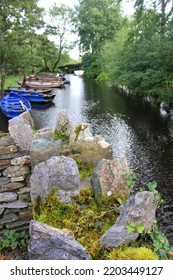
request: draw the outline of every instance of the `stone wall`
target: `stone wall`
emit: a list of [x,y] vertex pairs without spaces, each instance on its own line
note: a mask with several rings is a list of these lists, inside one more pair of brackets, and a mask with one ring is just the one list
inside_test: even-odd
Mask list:
[[29,155],[25,152],[20,151],[9,134],[5,136],[0,138],[0,234],[4,233],[5,230],[15,229],[19,230],[27,229],[29,225],[30,221],[32,217],[32,209],[30,197],[30,189],[28,183],[31,171],[30,164],[30,159]]

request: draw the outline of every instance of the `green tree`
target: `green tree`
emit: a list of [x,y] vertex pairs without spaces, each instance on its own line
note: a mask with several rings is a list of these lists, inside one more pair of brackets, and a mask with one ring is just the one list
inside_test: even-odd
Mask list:
[[96,1],[88,0],[79,0],[79,4],[76,8],[76,16],[74,20],[78,32],[80,43],[81,50],[85,52],[96,53],[100,51],[102,44],[107,40],[111,40],[114,36],[116,32],[119,28],[121,24],[121,20],[120,9],[119,1],[113,0],[94,0]]
[[75,10],[74,24],[76,28],[79,38],[79,43],[80,49],[83,53],[83,66],[87,75],[95,78],[100,72],[100,53],[102,48],[107,41],[111,41],[121,26],[123,21],[120,11],[120,5],[118,0],[96,0],[94,1],[90,0],[79,0],[79,4]]
[[17,55],[21,52],[23,54],[20,42],[22,46],[22,41],[26,39],[25,34],[28,38],[28,29],[31,33],[35,32],[35,28],[40,27],[41,20],[42,14],[43,9],[37,7],[37,0],[29,0],[31,1],[23,0],[24,1],[16,0],[17,1],[9,0],[1,0],[0,17],[0,54],[1,76],[1,89],[3,92],[4,87],[6,72],[12,56],[15,58],[18,56],[18,60],[15,60],[18,62],[23,57]]
[[71,43],[69,39],[70,37],[71,27],[72,29],[71,21],[73,14],[73,10],[69,7],[65,5],[61,4],[63,5],[57,6],[55,2],[54,5],[50,8],[49,13],[51,20],[51,24],[47,26],[46,34],[55,36],[56,40],[56,46],[58,50],[57,54],[52,70],[54,72],[57,66],[60,61],[62,54],[66,52],[71,48]]

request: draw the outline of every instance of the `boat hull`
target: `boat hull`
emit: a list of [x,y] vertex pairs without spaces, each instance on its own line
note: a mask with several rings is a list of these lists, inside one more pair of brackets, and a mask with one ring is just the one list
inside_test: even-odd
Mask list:
[[29,102],[38,103],[45,103],[52,102],[55,96],[55,94],[48,94],[32,92],[26,91],[22,91],[20,92],[12,91],[18,94],[29,101]]
[[31,106],[30,102],[21,96],[16,93],[11,92],[7,94],[0,100],[0,106],[2,111],[7,118],[12,118],[16,117],[25,112],[31,110]]
[[29,88],[31,89],[28,89],[20,87],[9,87],[5,89],[5,93],[10,93],[8,92],[14,91],[18,93],[23,92],[38,93],[43,93],[48,94],[52,92],[52,89],[41,89],[43,90],[35,89],[36,90]]
[[[24,85],[24,86],[28,88],[39,89],[48,89],[59,88],[63,88],[64,86],[64,82],[62,81],[52,82],[36,81],[26,81]],[[23,84],[23,82],[19,81],[16,82],[21,85]]]

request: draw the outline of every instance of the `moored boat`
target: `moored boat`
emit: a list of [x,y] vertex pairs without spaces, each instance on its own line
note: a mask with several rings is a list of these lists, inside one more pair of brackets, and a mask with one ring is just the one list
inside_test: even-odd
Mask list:
[[26,111],[27,111],[31,110],[31,106],[30,102],[23,97],[16,93],[12,92],[8,93],[0,100],[0,105],[1,109],[5,116],[6,116],[9,118],[13,118],[17,116],[18,116]]
[[28,100],[28,101],[32,103],[32,102],[37,103],[45,103],[52,102],[55,96],[55,94],[51,94],[41,93],[26,91],[19,91],[21,92],[15,91],[11,91],[14,93],[16,93]]
[[28,88],[39,89],[47,89],[60,88],[64,87],[64,81],[50,81],[50,82],[39,80],[26,80],[23,84],[23,81],[17,81],[17,83],[24,86]]
[[9,87],[5,89],[5,91],[4,89],[5,93],[9,93],[10,91],[14,91],[18,93],[23,92],[38,93],[43,93],[47,94],[51,93],[53,89],[49,88],[51,89],[41,89],[43,90],[39,89],[35,89],[29,88],[27,89],[23,87]]

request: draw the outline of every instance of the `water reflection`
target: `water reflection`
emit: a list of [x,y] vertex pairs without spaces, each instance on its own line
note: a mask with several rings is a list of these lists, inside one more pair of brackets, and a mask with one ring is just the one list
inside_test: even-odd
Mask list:
[[100,85],[93,81],[72,75],[70,75],[66,78],[70,81],[70,85],[66,85],[65,89],[57,89],[53,91],[57,94],[54,100],[54,106],[43,110],[32,110],[31,114],[34,120],[36,129],[48,126],[51,128],[55,127],[57,112],[62,110],[66,110],[73,124],[84,122],[88,122],[92,124],[93,133],[102,135],[113,147],[114,157],[119,158],[127,157],[128,163],[137,175],[137,188],[143,186],[155,179],[158,183],[158,188],[166,202],[158,211],[159,226],[166,234],[172,244],[173,244],[173,150],[173,119],[168,115],[163,114],[159,109],[153,106],[147,101],[133,97],[126,96],[116,90],[105,85]]

